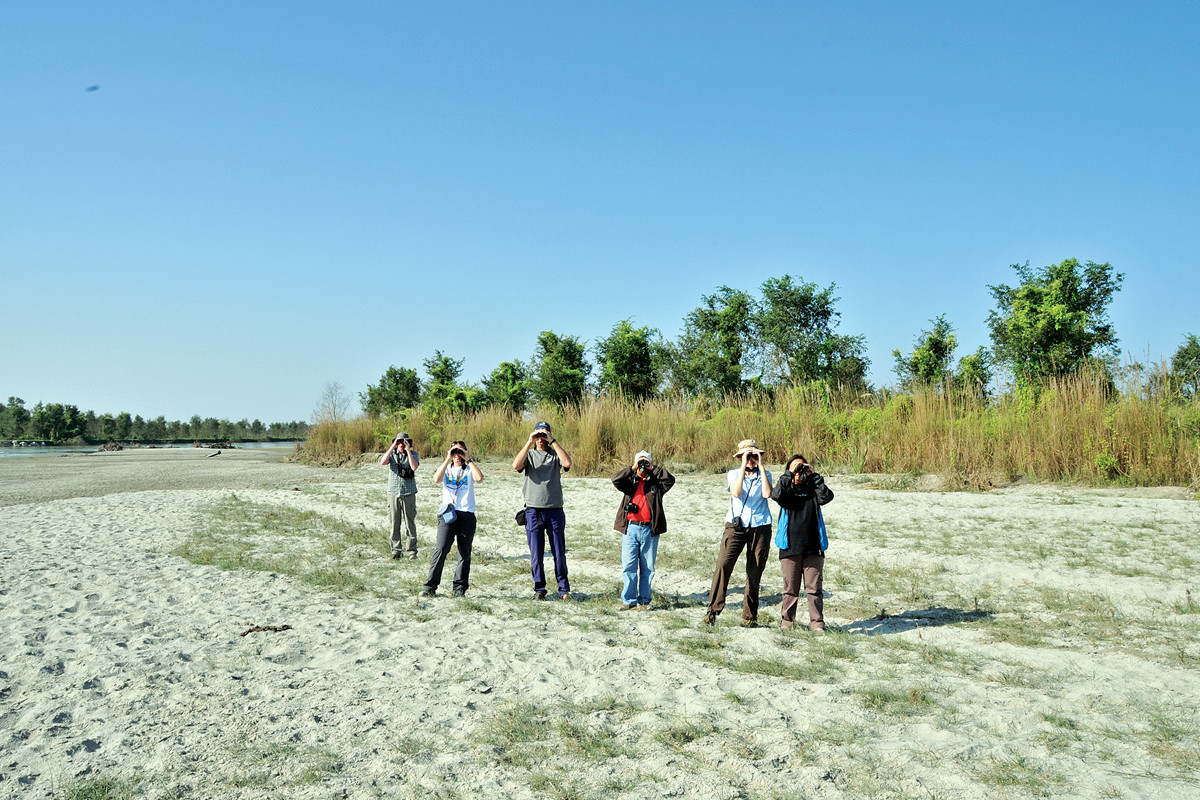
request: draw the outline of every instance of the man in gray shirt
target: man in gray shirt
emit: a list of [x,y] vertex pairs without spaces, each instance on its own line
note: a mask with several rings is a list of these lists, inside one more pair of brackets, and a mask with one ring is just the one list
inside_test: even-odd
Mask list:
[[561,481],[561,472],[570,469],[572,462],[568,452],[553,438],[549,423],[538,421],[523,448],[514,456],[513,469],[525,475],[522,492],[525,506],[525,522],[531,558],[531,567],[535,596],[539,600],[546,599],[546,581],[543,562],[547,537],[554,564],[559,598],[565,600],[571,599],[565,554],[565,519]]
[[388,494],[391,557],[398,560],[406,550],[409,559],[417,558],[416,514],[415,495],[417,491],[415,472],[419,465],[419,457],[412,447],[412,441],[406,432],[399,432],[380,460],[380,464],[389,467]]

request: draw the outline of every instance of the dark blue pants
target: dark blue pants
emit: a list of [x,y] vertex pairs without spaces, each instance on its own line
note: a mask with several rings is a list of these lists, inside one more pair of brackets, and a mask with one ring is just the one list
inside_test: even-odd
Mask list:
[[565,534],[565,514],[562,508],[526,508],[526,528],[531,560],[531,569],[535,592],[546,591],[546,581],[543,563],[547,536],[552,555],[559,594],[564,594],[570,591],[566,559]]

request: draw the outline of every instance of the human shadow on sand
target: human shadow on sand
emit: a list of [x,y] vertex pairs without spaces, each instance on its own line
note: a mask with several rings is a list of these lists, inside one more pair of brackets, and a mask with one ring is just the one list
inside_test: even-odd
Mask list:
[[870,635],[895,634],[915,629],[992,620],[993,616],[990,612],[980,609],[968,610],[938,606],[933,606],[923,609],[906,611],[896,614],[890,614],[884,609],[875,617],[838,627],[843,632]]

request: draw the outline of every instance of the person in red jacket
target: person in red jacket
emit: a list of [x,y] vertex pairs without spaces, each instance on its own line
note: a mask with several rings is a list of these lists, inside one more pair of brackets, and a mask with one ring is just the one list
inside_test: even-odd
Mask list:
[[612,477],[612,484],[624,494],[613,527],[623,534],[622,545],[623,581],[621,600],[623,609],[648,609],[651,602],[651,583],[654,575],[659,535],[667,530],[667,525],[661,497],[672,488],[676,479],[663,466],[653,464],[650,452],[643,450],[635,455],[633,465],[625,468]]

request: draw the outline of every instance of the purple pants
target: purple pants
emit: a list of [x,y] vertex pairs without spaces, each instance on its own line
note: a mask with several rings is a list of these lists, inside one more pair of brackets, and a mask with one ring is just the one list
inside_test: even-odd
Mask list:
[[565,532],[565,515],[562,508],[526,508],[526,528],[531,560],[531,569],[535,592],[543,592],[547,588],[543,562],[547,536],[552,556],[559,595],[570,592],[566,561]]

